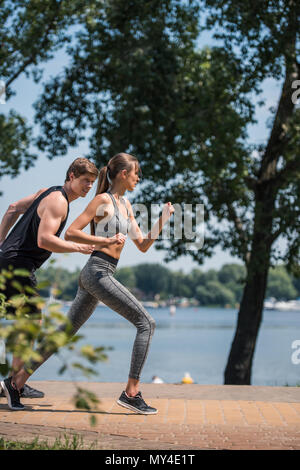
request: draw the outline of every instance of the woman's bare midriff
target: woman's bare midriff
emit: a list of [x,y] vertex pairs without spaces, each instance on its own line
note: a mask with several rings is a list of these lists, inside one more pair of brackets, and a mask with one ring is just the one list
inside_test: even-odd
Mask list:
[[114,258],[119,259],[122,251],[124,247],[124,243],[122,246],[117,246],[108,248],[99,246],[95,245],[95,250],[100,251]]

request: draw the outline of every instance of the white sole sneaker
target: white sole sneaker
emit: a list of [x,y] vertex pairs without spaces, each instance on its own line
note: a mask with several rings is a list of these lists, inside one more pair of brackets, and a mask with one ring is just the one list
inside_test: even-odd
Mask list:
[[146,415],[150,415],[157,414],[158,410],[154,411],[156,412],[151,412],[141,411],[134,407],[119,400],[117,400],[117,404],[130,410],[135,412],[136,413]]
[[8,405],[11,410],[18,411],[23,411],[25,408],[25,406],[20,403],[21,405],[21,407],[14,407],[12,404],[10,395],[9,391],[8,391],[4,381],[1,381],[0,384],[8,401]]

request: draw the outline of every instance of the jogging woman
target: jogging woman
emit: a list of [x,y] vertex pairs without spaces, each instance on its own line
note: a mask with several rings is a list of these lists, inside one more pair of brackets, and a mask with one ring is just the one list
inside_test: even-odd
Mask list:
[[[84,211],[71,225],[67,230],[65,236],[66,240],[95,245],[95,250],[80,274],[78,291],[68,315],[73,327],[72,333],[75,334],[84,323],[91,315],[100,301],[130,321],[137,329],[136,337],[134,342],[128,381],[126,389],[122,393],[117,403],[129,409],[142,414],[156,414],[157,410],[147,405],[143,399],[139,389],[140,377],[149,349],[150,344],[155,328],[155,321],[136,298],[119,282],[113,277],[128,233],[139,250],[145,252],[149,249],[174,211],[171,202],[165,204],[161,216],[146,237],[144,237],[135,219],[131,204],[124,196],[126,191],[133,191],[139,180],[139,163],[134,156],[124,153],[119,153],[110,159],[107,165],[100,170],[96,195]],[[32,364],[15,378],[15,382],[18,388],[23,386],[29,376],[28,369],[35,370],[51,355],[45,352],[42,356],[43,360],[38,363]],[[91,235],[82,231],[89,223],[91,227]]]

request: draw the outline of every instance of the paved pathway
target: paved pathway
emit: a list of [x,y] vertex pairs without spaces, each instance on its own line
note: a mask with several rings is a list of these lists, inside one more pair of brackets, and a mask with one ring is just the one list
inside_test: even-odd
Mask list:
[[[75,387],[71,382],[55,381],[42,382],[30,381],[31,386],[44,391],[46,395],[43,399],[21,399],[27,408],[23,411],[14,412],[8,409],[5,398],[0,398],[0,436],[15,440],[31,440],[35,437],[52,442],[54,438],[67,432],[81,435],[88,447],[93,443],[97,449],[187,450],[192,449],[300,449],[300,387],[277,387],[205,385],[142,384],[141,390],[146,401],[160,411],[157,415],[149,416],[137,415],[117,405],[116,401],[125,385],[120,383],[84,383],[78,384],[96,393],[101,401],[98,411],[91,413],[76,409],[72,403]],[[97,425],[91,428],[90,419],[92,414],[97,417]]]

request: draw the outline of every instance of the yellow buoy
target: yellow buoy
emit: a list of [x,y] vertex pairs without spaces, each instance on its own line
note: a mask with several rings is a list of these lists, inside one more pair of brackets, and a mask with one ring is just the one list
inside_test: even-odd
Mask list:
[[181,382],[184,384],[193,384],[194,382],[192,378],[189,373],[190,372],[186,372]]

